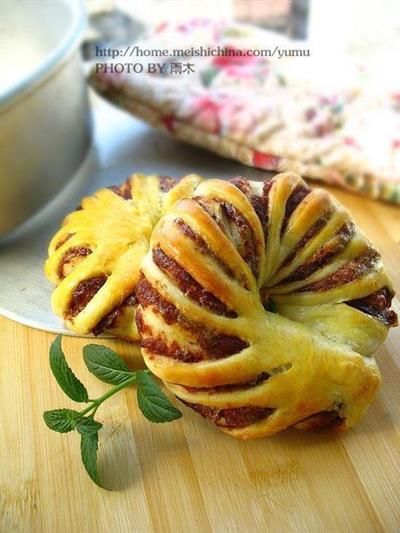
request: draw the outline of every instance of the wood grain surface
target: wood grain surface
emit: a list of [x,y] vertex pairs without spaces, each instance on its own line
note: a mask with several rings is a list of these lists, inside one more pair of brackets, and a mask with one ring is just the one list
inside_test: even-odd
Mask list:
[[[78,435],[73,433],[62,435],[48,431],[41,418],[44,410],[75,405],[60,390],[51,374],[48,362],[48,350],[54,335],[31,329],[0,318],[1,345],[0,402],[1,413],[0,446],[1,461],[0,532],[43,532],[47,533],[80,532],[266,532],[394,532],[400,530],[400,380],[399,361],[400,329],[393,330],[376,355],[384,379],[378,397],[361,423],[345,435],[316,434],[290,430],[269,439],[247,442],[237,441],[224,434],[183,406],[183,418],[171,424],[159,425],[149,423],[138,411],[134,387],[126,390],[104,403],[97,416],[105,424],[100,434],[99,467],[102,478],[114,491],[99,490],[88,478],[80,462]],[[351,209],[356,220],[381,252],[398,290],[400,290],[400,209],[334,190],[334,194]],[[83,363],[81,349],[88,340],[64,337],[63,345],[70,364],[88,388],[91,398],[104,392],[108,387],[89,374]],[[133,368],[143,365],[136,349],[124,342],[105,340],[96,342],[108,345],[120,353]],[[398,297],[393,306],[400,312]]]

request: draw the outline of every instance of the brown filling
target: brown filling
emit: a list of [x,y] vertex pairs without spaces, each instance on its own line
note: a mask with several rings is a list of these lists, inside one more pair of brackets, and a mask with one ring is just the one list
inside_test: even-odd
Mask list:
[[267,235],[268,217],[268,211],[269,193],[274,183],[272,179],[266,179],[263,184],[263,190],[261,195],[251,193],[251,188],[249,182],[245,178],[239,177],[231,179],[231,183],[237,187],[250,201],[260,221],[264,231],[265,239]]
[[294,211],[302,201],[311,191],[310,189],[300,184],[293,189],[287,200],[286,204],[285,213],[281,228],[281,236],[283,235],[287,227],[288,223],[290,217]]
[[103,286],[107,279],[106,275],[103,274],[98,276],[79,282],[73,291],[68,310],[67,314],[67,318],[71,318],[74,317],[84,309],[89,302],[95,295],[102,286]]
[[183,234],[187,237],[193,241],[197,249],[202,253],[206,254],[210,254],[211,252],[207,244],[201,236],[197,233],[181,218],[176,218],[175,223]]
[[393,327],[397,326],[398,322],[397,315],[395,312],[389,309],[393,298],[393,294],[388,287],[384,287],[373,293],[361,299],[356,299],[345,302],[346,304],[380,320],[387,325]]
[[256,244],[254,234],[252,229],[245,218],[232,204],[223,202],[225,203],[221,203],[221,209],[225,217],[231,224],[231,233],[234,234],[235,227],[239,237],[235,243],[240,254],[243,259],[249,266],[255,277],[258,275],[258,265],[256,251]]
[[[220,338],[220,346],[215,346],[214,352],[209,350],[208,337],[200,338],[199,346],[203,350],[191,350],[186,348],[182,348],[176,341],[168,342],[164,334],[155,334],[149,326],[144,322],[141,310],[136,313],[136,322],[138,330],[141,335],[141,347],[148,350],[150,358],[155,355],[162,356],[188,363],[200,362],[200,361],[220,359],[231,355],[237,351],[237,347],[231,341],[229,345],[224,346]],[[240,350],[242,346],[238,346]],[[240,339],[236,339],[240,342]]]
[[204,328],[202,328],[198,333],[196,340],[200,346],[207,354],[207,358],[216,359],[227,357],[238,353],[248,347],[248,343],[237,337],[228,335],[215,333]]
[[117,320],[121,315],[125,307],[130,307],[136,305],[138,302],[136,296],[134,292],[128,296],[121,304],[117,306],[113,309],[99,321],[97,325],[92,329],[93,334],[97,336],[106,330],[114,327]]
[[207,392],[211,394],[229,392],[244,390],[255,387],[269,379],[270,375],[266,372],[263,372],[255,377],[245,382],[242,382],[214,387],[202,387],[198,388],[192,387],[184,387],[188,392],[192,393],[203,392]]
[[173,259],[167,255],[161,248],[155,247],[152,252],[154,263],[173,280],[174,280],[180,289],[185,295],[199,303],[203,307],[217,314],[233,318],[238,316],[234,311],[229,310],[225,304],[219,300],[211,293],[207,291],[183,268]]
[[132,199],[132,193],[130,179],[127,179],[122,185],[118,186],[113,185],[113,186],[108,187],[108,189],[112,190],[114,193],[126,200]]
[[238,279],[243,285],[246,285],[246,280],[242,279],[239,279],[237,275],[221,260],[213,253],[206,243],[199,234],[194,231],[189,225],[185,223],[183,219],[177,218],[175,222],[179,229],[184,235],[192,240],[196,247],[202,254],[206,254],[210,256],[221,268],[229,277]]
[[339,429],[344,422],[343,418],[337,410],[333,410],[329,411],[322,411],[313,415],[294,425],[299,429],[309,430],[316,431],[322,431],[321,432],[330,430]]
[[139,281],[136,287],[136,294],[139,304],[144,308],[150,306],[154,307],[155,312],[159,313],[168,325],[177,322],[179,313],[176,307],[172,304],[168,302],[159,294],[157,290],[153,288],[146,278],[142,276]]
[[153,332],[149,326],[144,323],[143,317],[140,311],[136,314],[136,322],[138,329],[142,336],[142,346],[146,348],[153,353],[187,361],[190,359],[196,361],[200,360],[224,358],[239,352],[248,347],[248,343],[237,337],[222,334],[216,331],[206,328],[202,325],[192,321],[182,315],[174,305],[166,301],[151,285],[143,276],[136,287],[136,293],[140,304],[144,309],[149,305],[153,307],[155,313],[159,313],[168,324],[178,324],[189,333],[194,339],[203,352],[187,352],[187,350],[183,350],[175,343],[168,345],[165,341],[163,337],[153,335]]
[[222,223],[220,213],[219,214],[220,205],[217,201],[211,200],[201,196],[198,196],[191,198],[200,205],[203,209],[220,227],[224,232],[224,227]]
[[197,412],[202,416],[212,421],[216,425],[223,428],[230,429],[244,427],[260,421],[271,415],[275,409],[259,407],[244,407],[225,409],[219,409],[199,404],[191,403],[181,400],[183,403]]
[[338,286],[347,284],[355,280],[360,278],[369,272],[379,257],[378,252],[371,248],[368,248],[363,255],[354,259],[342,267],[332,274],[321,280],[298,290],[294,292],[306,292],[311,291],[316,292],[328,290]]
[[[204,353],[183,349],[178,344],[176,341],[168,343],[162,335],[153,335],[149,337],[142,337],[141,342],[141,348],[148,350],[151,355],[157,355],[166,357],[188,363],[193,363],[205,360],[207,358]],[[139,323],[137,319],[138,330],[139,328],[139,324],[142,319],[139,312]]]
[[251,188],[248,180],[242,177],[238,176],[239,177],[232,178],[230,181],[231,185],[232,184],[240,190],[248,199],[251,193]]
[[232,241],[243,259],[249,266],[255,276],[257,276],[258,264],[257,266],[256,245],[253,231],[247,221],[237,209],[231,204],[215,199],[211,200],[203,197],[195,197],[192,199],[199,204],[219,226],[224,234]]
[[295,246],[292,251],[287,257],[283,263],[283,266],[287,266],[296,256],[304,247],[307,243],[310,240],[326,225],[332,213],[331,209],[328,209],[311,227],[300,240]]
[[92,253],[91,249],[85,246],[81,246],[77,247],[73,247],[67,250],[63,255],[60,262],[58,270],[59,276],[62,279],[72,272],[75,267],[86,257]]
[[263,228],[265,241],[267,240],[268,234],[268,223],[269,215],[268,211],[269,199],[269,195],[273,184],[273,180],[269,180],[264,182],[262,195],[260,196],[253,194],[250,196],[250,200],[255,211],[260,221]]
[[160,176],[159,177],[160,187],[161,191],[166,193],[167,192],[171,190],[179,181],[179,179],[174,178],[167,176],[162,175]]
[[319,248],[315,254],[307,261],[300,266],[289,276],[282,281],[282,283],[289,283],[304,280],[322,267],[328,264],[335,256],[343,251],[351,239],[354,231],[354,225],[350,223],[342,226],[335,238]]

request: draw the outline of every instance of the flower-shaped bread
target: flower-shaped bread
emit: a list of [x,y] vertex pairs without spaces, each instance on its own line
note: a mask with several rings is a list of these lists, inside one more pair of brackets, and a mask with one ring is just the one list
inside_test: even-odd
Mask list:
[[380,374],[372,354],[398,318],[390,308],[393,289],[379,254],[351,219],[349,212],[324,190],[311,188],[295,174],[284,173],[264,182],[254,182],[239,178],[230,181],[203,180],[189,197],[181,200],[165,214],[152,232],[149,249],[142,262],[140,279],[135,287],[139,306],[136,317],[146,364],[179,399],[227,432],[242,439],[270,435],[287,427],[348,429],[359,420],[374,397],[380,381]]

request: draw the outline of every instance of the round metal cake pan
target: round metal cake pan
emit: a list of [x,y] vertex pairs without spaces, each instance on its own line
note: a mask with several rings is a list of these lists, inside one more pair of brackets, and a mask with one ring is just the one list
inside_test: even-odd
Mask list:
[[2,75],[0,104],[0,236],[4,236],[22,224],[49,202],[67,183],[84,159],[90,146],[91,132],[91,122],[87,87],[81,61],[79,46],[86,23],[85,11],[79,1],[19,0],[3,0],[1,21],[2,47],[0,62]]

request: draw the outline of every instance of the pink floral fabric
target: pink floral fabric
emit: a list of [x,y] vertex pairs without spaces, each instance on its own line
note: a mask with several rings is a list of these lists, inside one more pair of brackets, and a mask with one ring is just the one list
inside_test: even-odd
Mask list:
[[[312,58],[284,57],[280,59],[246,55],[246,50],[279,47],[283,49],[293,48],[293,43],[285,38],[249,26],[223,21],[194,20],[184,24],[163,24],[154,29],[139,46],[148,49],[160,48],[193,50],[185,58],[173,56],[152,61],[164,62],[175,67],[161,74],[91,73],[91,84],[104,97],[161,129],[181,139],[258,168],[277,171],[295,170],[307,178],[322,180],[376,198],[400,204],[400,92],[393,90],[370,91],[373,81],[367,67],[350,65],[349,71],[337,65],[338,76],[333,85],[323,84],[325,72]],[[228,50],[231,55],[196,56],[194,50],[201,46]],[[185,75],[176,65],[184,62],[193,64],[194,72]],[[243,55],[233,55],[240,50]]]

